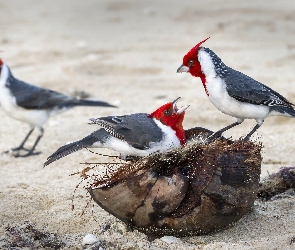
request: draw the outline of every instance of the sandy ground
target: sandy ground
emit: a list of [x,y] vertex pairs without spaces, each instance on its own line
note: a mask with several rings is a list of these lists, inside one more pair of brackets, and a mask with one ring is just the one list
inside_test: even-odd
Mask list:
[[[0,230],[3,240],[7,226],[21,226],[28,220],[40,229],[58,233],[67,240],[64,249],[80,249],[83,236],[90,232],[107,243],[105,248],[124,249],[295,249],[295,212],[294,201],[289,197],[270,202],[256,202],[253,211],[231,228],[211,235],[181,238],[168,243],[160,239],[149,241],[147,236],[136,231],[127,231],[123,224],[95,204],[86,209],[84,216],[79,215],[89,200],[83,188],[78,188],[74,197],[75,210],[71,210],[72,198],[79,176],[68,176],[84,167],[78,164],[83,161],[106,160],[83,150],[44,168],[43,164],[47,157],[60,146],[83,137],[93,130],[88,124],[88,118],[109,115],[120,115],[139,112],[150,112],[161,105],[182,95],[180,105],[191,105],[187,111],[184,123],[185,128],[201,126],[215,131],[235,120],[219,112],[208,100],[199,79],[194,78],[187,74],[175,74],[176,70],[181,63],[183,55],[194,45],[209,36],[206,46],[215,51],[226,64],[247,74],[273,88],[294,103],[295,99],[295,14],[294,1],[283,0],[241,1],[230,0],[220,1],[190,1],[186,0],[138,1],[125,0],[119,1],[99,0],[77,1],[70,0],[58,1],[16,0],[6,1],[0,0],[0,43],[1,57],[11,68],[15,76],[33,84],[69,94],[84,90],[92,96],[119,105],[120,109],[94,108],[76,108],[54,117],[45,126],[45,134],[38,147],[42,154],[24,159],[0,155]],[[295,132],[293,119],[274,117],[266,120],[264,125],[255,135],[264,145],[263,154],[262,177],[277,170],[282,166],[293,166],[295,159],[294,148]],[[1,132],[0,151],[17,146],[29,129],[27,125],[11,119],[0,110],[0,126]],[[236,139],[245,134],[255,125],[255,121],[247,121],[225,134]]]

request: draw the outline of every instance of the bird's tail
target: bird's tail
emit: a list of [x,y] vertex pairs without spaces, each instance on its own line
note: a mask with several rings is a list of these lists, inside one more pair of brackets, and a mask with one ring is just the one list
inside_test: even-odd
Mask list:
[[293,117],[295,117],[295,110],[293,109],[288,109],[288,114],[292,116]]
[[96,142],[97,142],[98,138],[94,136],[94,133],[93,133],[86,137],[81,140],[65,145],[61,147],[54,153],[48,157],[46,162],[44,163],[44,167],[59,159],[64,157],[70,154],[80,150],[86,147],[90,147],[91,146]]
[[77,100],[70,101],[66,103],[63,104],[63,106],[71,107],[74,106],[96,106],[111,107],[115,108],[118,106],[113,105],[103,101],[88,100],[84,99],[75,99]]
[[280,113],[280,115],[294,117],[295,119],[295,109],[294,111],[293,107],[284,107],[278,106],[280,107],[275,107],[273,110]]

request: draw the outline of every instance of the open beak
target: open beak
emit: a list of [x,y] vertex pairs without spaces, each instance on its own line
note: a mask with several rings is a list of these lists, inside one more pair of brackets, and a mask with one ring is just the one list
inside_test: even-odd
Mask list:
[[177,70],[177,73],[188,72],[189,71],[189,67],[186,66],[182,64]]
[[178,108],[176,104],[181,97],[179,97],[172,102],[173,106],[173,112],[177,114],[180,114],[184,112],[189,106],[190,105],[184,106],[179,109]]

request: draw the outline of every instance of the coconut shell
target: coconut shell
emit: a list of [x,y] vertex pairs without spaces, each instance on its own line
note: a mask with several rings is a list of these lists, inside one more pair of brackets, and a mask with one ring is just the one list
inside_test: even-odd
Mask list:
[[186,131],[187,143],[184,147],[163,153],[154,154],[131,163],[127,163],[120,168],[106,180],[94,182],[89,190],[94,201],[104,209],[130,226],[148,234],[181,236],[205,234],[227,227],[250,211],[253,206],[259,184],[259,180],[261,169],[261,145],[248,141],[233,141],[223,138],[209,144],[203,143],[212,132],[202,128],[194,128]]

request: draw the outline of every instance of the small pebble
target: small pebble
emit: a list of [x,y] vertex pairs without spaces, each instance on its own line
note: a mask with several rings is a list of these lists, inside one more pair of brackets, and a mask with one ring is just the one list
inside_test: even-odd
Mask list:
[[82,246],[89,245],[91,245],[97,242],[98,240],[95,235],[91,234],[86,234],[88,235],[85,235],[82,241]]
[[164,237],[160,238],[161,240],[168,244],[170,244],[180,242],[180,241],[177,237],[171,236],[162,236]]

